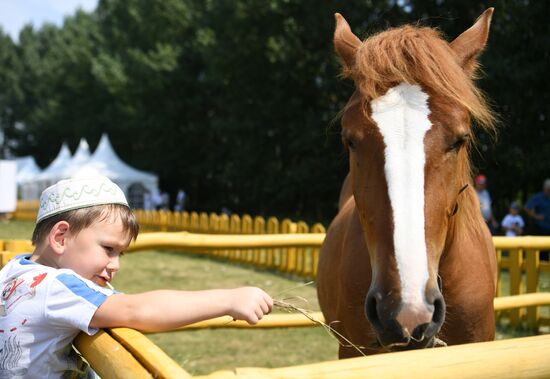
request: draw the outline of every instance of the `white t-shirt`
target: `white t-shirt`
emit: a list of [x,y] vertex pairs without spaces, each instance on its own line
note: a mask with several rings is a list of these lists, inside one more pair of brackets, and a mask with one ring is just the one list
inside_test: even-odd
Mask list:
[[506,236],[510,236],[513,237],[518,235],[512,230],[508,228],[510,228],[515,225],[520,227],[523,228],[525,224],[523,218],[519,215],[517,215],[507,214],[504,218],[502,222],[502,227],[507,228],[506,231]]
[[[80,360],[71,347],[72,341],[80,331],[93,336],[99,329],[90,328],[89,324],[96,310],[107,297],[117,292],[99,286],[68,269],[57,269],[39,264],[29,260],[30,254],[14,257],[0,272],[0,286],[2,290],[0,310],[0,378],[61,378],[64,374],[79,371]],[[81,373],[85,377],[89,373]]]

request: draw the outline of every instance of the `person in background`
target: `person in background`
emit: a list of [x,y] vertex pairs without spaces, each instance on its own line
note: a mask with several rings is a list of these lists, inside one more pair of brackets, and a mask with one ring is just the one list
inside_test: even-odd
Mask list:
[[[527,214],[534,222],[534,234],[542,236],[550,236],[550,178],[547,178],[543,184],[543,191],[537,193],[531,197],[525,205],[524,209]],[[540,251],[540,260],[549,260],[549,251]]]
[[550,235],[550,179],[546,179],[543,184],[543,191],[537,193],[531,197],[525,205],[524,209],[527,214],[535,222],[535,235]]
[[520,208],[519,204],[516,202],[512,202],[509,208],[509,212],[504,218],[501,223],[501,224],[506,236],[511,237],[519,236],[523,233],[523,229],[525,225],[524,221],[521,215],[519,214]]
[[151,195],[151,199],[153,208],[155,210],[161,210],[162,208],[163,199],[162,194],[158,188],[155,188]]
[[174,211],[179,212],[180,212],[184,211],[185,207],[186,199],[186,194],[184,190],[180,188],[177,193],[176,198],[174,209]]
[[153,209],[152,198],[151,194],[149,192],[145,192],[143,196],[143,209],[146,210],[151,210]]
[[479,174],[474,179],[474,184],[477,196],[480,202],[481,213],[491,232],[494,235],[498,229],[498,223],[495,218],[492,211],[492,202],[491,197],[487,189],[487,179],[485,175]]

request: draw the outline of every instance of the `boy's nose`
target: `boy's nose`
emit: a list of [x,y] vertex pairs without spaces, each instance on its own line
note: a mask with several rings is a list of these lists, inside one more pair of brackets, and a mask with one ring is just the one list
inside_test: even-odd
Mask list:
[[118,271],[120,267],[119,258],[118,256],[110,259],[108,264],[107,267],[110,271]]

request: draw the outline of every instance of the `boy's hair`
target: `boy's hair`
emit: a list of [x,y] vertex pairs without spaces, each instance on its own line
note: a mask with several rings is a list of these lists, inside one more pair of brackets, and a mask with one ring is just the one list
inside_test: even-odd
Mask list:
[[75,236],[81,231],[95,223],[102,221],[112,216],[120,219],[122,223],[124,231],[131,240],[135,240],[139,232],[139,225],[135,215],[129,207],[119,204],[104,204],[71,210],[43,219],[35,227],[32,237],[32,244],[36,246],[44,241],[55,224],[61,221],[66,221],[70,226],[71,235]]

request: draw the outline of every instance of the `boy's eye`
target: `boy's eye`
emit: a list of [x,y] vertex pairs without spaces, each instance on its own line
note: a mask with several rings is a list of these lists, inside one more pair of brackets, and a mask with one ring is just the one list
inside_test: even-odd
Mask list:
[[109,246],[103,246],[103,249],[107,251],[108,252],[112,252],[113,250],[113,248]]

